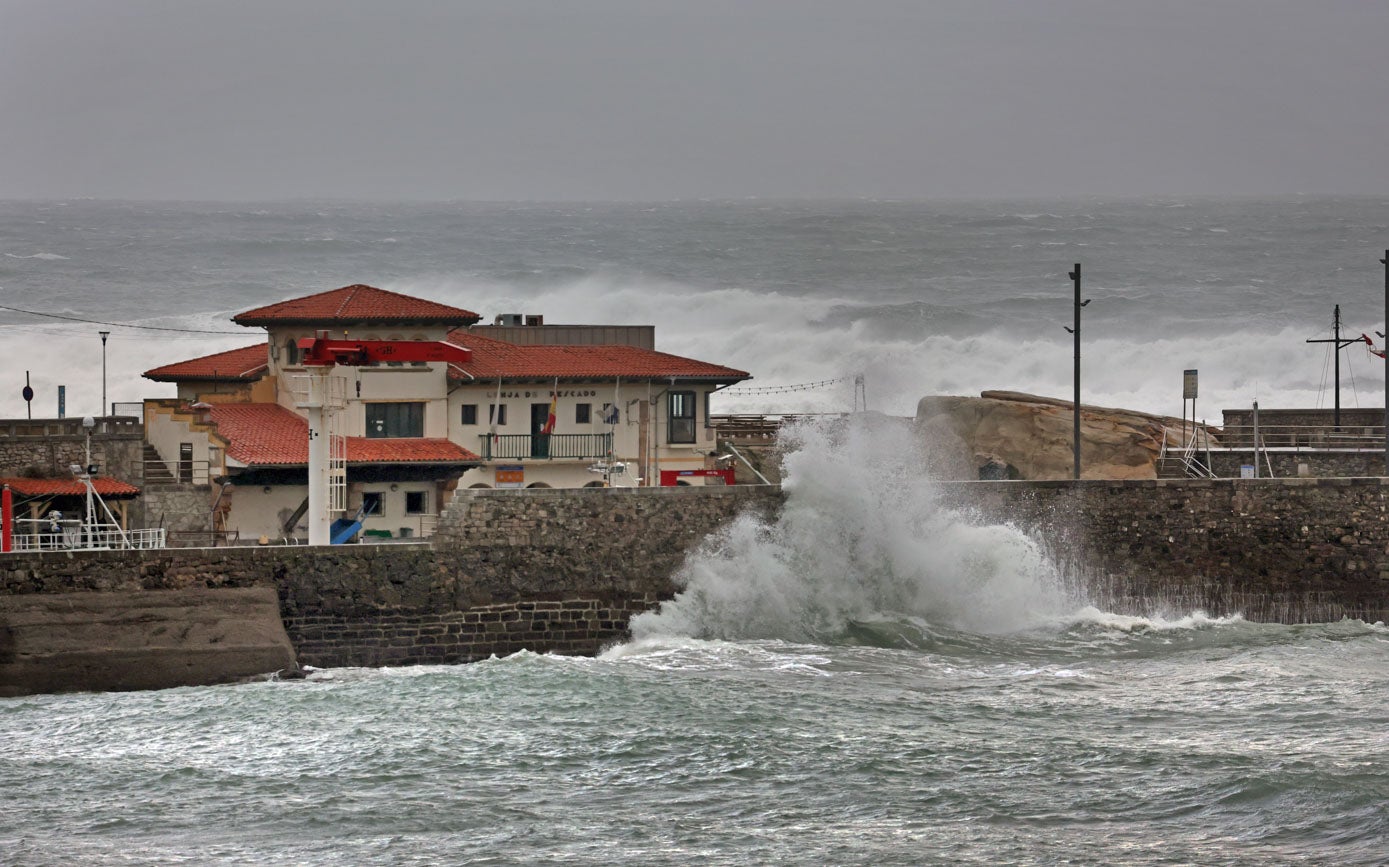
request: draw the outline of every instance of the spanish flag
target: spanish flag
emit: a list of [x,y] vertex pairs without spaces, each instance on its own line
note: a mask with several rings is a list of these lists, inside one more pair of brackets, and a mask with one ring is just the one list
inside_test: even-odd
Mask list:
[[557,384],[556,389],[552,394],[552,399],[549,408],[547,419],[542,429],[541,433],[547,435],[552,434],[556,426],[557,414]]

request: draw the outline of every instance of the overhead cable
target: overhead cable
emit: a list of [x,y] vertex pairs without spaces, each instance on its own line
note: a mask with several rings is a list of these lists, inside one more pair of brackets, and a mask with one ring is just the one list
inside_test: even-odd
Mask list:
[[112,322],[44,312],[35,311],[0,305],[0,309],[24,314],[90,324],[104,325],[114,327],[146,330],[200,334],[231,335],[245,336],[245,331],[236,332],[159,326],[140,325]]
[[855,377],[849,376],[839,377],[839,378],[809,383],[751,388],[737,388],[724,390],[718,393],[723,395],[738,396],[776,394],[814,390],[849,381]]

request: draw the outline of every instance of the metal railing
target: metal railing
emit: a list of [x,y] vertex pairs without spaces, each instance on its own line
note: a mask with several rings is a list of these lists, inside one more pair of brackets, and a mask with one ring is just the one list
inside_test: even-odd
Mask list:
[[1194,478],[1217,478],[1211,467],[1210,453],[1212,446],[1212,439],[1205,429],[1197,429],[1180,441],[1174,439],[1169,443],[1169,432],[1164,430],[1159,453],[1159,461],[1172,459],[1178,462],[1186,476]]
[[775,414],[711,414],[708,418],[708,426],[714,428],[720,438],[751,439],[774,439],[782,425],[805,419],[844,418],[849,414],[840,412],[821,413]]
[[142,462],[142,480],[148,484],[160,484],[183,483],[198,485],[209,485],[211,476],[209,461],[205,459],[199,460],[182,460],[170,462],[151,459]]
[[499,459],[516,460],[539,459],[545,460],[562,459],[592,459],[609,456],[612,445],[612,433],[596,434],[564,434],[502,435],[494,438],[489,435],[481,435],[479,454],[486,460]]
[[[1270,448],[1298,450],[1343,449],[1378,451],[1384,449],[1384,427],[1361,425],[1262,425],[1258,426],[1259,448]],[[1254,425],[1228,425],[1221,430],[1213,444],[1215,448],[1250,449],[1254,444]]]
[[12,548],[16,551],[125,549],[158,549],[166,547],[167,537],[164,528],[125,530],[114,524],[85,525],[79,520],[52,521],[44,519],[17,519]]

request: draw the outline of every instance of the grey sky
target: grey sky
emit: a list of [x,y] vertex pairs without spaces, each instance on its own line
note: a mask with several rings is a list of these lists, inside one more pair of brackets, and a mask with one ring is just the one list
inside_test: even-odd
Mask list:
[[1380,0],[1093,0],[961,0],[957,2],[630,0],[447,2],[104,0],[0,1],[0,198],[103,197],[196,199],[355,198],[498,199],[660,199],[690,197],[937,197],[1164,194],[1389,193],[1389,4]]

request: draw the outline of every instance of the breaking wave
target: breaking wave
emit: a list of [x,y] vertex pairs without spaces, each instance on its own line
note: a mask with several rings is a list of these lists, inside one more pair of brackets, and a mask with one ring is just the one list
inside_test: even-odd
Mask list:
[[760,638],[839,643],[853,640],[866,624],[917,619],[935,627],[998,635],[1066,621],[1082,604],[1065,588],[1061,574],[1035,541],[1011,526],[977,524],[942,503],[936,486],[928,479],[923,448],[909,420],[860,413],[843,422],[800,424],[785,431],[784,486],[788,499],[774,522],[745,514],[710,539],[686,564],[678,578],[685,589],[660,609],[634,618],[631,631],[638,640],[661,634],[723,639]]

